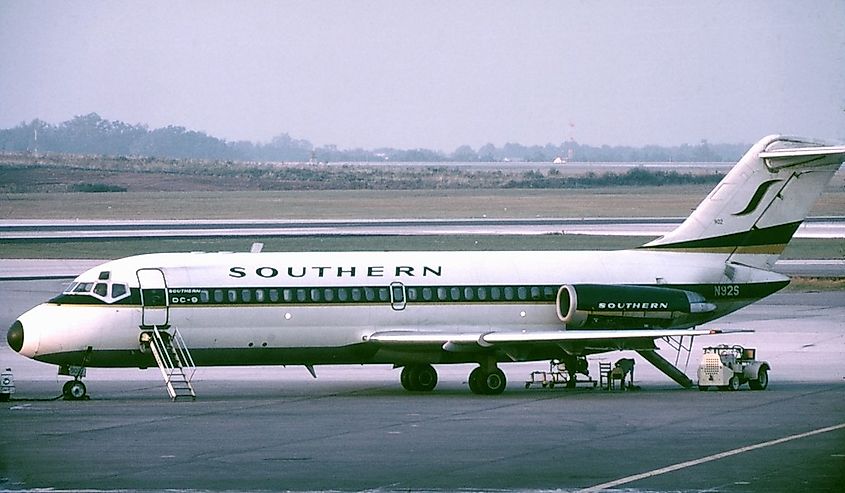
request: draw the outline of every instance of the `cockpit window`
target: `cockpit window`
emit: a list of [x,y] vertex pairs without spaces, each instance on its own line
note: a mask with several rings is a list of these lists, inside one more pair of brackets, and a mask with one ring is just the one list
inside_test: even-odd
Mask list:
[[123,296],[128,292],[127,288],[125,284],[113,284],[112,287],[112,292],[111,294],[112,298],[119,298]]
[[86,293],[91,291],[94,285],[94,283],[87,283],[83,282],[78,284],[77,284],[73,290],[74,293]]
[[[121,299],[128,297],[131,293],[127,284],[108,280],[102,280],[99,282],[80,282],[74,281],[62,292],[67,295],[90,295],[99,298],[108,303],[112,303]],[[104,274],[109,274],[108,271],[100,274],[101,279]]]

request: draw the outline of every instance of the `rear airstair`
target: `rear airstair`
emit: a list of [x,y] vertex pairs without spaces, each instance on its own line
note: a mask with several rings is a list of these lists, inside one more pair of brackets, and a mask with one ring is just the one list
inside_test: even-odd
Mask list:
[[150,333],[149,347],[162,373],[168,393],[173,401],[182,398],[189,398],[195,401],[196,395],[191,383],[196,367],[188,349],[180,333],[175,327],[163,326],[153,326]]
[[[692,388],[694,384],[692,380],[686,376],[685,372],[688,366],[691,351],[694,339],[694,336],[678,336],[680,337],[667,337],[661,338],[676,352],[674,364],[653,350],[636,350],[640,355],[658,369],[680,385],[685,388]],[[679,368],[680,364],[683,359],[685,359],[683,371]],[[687,343],[686,337],[690,338]]]

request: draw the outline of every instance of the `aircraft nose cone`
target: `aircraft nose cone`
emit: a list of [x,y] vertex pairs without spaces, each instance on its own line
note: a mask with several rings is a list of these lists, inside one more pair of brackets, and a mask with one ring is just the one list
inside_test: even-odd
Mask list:
[[12,325],[8,331],[7,336],[7,341],[9,345],[14,351],[18,352],[22,349],[24,340],[24,332],[23,327],[20,321],[15,321]]

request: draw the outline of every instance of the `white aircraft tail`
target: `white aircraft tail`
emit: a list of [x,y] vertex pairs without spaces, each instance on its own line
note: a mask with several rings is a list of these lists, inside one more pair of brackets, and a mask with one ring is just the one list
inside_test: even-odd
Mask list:
[[664,236],[646,244],[640,248],[690,252],[723,253],[729,262],[770,270],[799,226],[845,158],[845,146],[830,146],[811,140],[774,135],[763,138],[748,151],[707,197],[678,228]]

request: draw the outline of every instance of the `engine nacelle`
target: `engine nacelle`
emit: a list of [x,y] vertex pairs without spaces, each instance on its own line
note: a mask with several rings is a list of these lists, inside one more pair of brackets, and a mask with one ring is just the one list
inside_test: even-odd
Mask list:
[[716,309],[715,305],[706,302],[698,293],[672,288],[645,286],[579,284],[577,285],[564,285],[559,289],[557,297],[557,312],[560,320],[566,324],[567,328],[614,329],[665,328],[686,324],[693,314],[706,313]]

